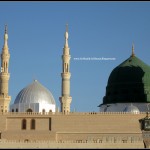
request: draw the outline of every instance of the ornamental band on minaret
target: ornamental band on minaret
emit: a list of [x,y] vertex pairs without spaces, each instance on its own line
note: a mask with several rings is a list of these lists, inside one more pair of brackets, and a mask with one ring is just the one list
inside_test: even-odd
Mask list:
[[10,54],[9,52],[8,45],[7,40],[8,42],[7,26],[6,24],[5,27],[4,40],[4,44],[1,55],[1,65],[0,80],[0,112],[8,112],[9,110],[9,105],[11,98],[8,94],[9,82],[10,75],[8,71],[9,65]]
[[69,70],[70,66],[70,59],[71,57],[69,53],[70,47],[69,49],[68,42],[68,25],[66,25],[65,40],[65,44],[63,49],[62,62],[63,60],[62,65],[62,71],[61,75],[62,79],[62,94],[60,98],[59,98],[61,105],[61,112],[65,113],[63,114],[68,114],[70,111],[70,104],[72,100],[72,97],[70,95],[70,80],[71,74]]

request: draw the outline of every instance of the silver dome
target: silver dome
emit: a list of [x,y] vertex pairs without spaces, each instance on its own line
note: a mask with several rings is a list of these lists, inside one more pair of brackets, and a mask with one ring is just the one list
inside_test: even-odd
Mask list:
[[124,110],[124,112],[139,113],[140,113],[139,109],[135,106],[131,104],[131,105],[126,106]]
[[34,80],[34,82],[21,90],[17,96],[14,102],[14,104],[23,103],[40,103],[55,104],[55,101],[53,96],[49,90],[47,89],[36,80]]

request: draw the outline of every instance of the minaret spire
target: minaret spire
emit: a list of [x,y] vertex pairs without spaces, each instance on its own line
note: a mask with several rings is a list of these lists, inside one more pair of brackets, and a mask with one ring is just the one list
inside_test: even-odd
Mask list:
[[8,39],[7,29],[7,25],[5,25],[5,29],[4,38],[4,46],[3,50],[8,51],[8,41],[7,43]]
[[68,24],[66,24],[66,28],[65,37],[65,47],[68,47],[68,35],[69,37],[68,32]]
[[0,80],[0,107],[1,105],[0,110],[2,112],[7,112],[9,109],[9,105],[11,98],[8,94],[9,85],[9,81],[10,75],[8,71],[9,66],[10,52],[9,54],[8,44],[8,40],[7,25],[5,25],[4,40],[4,44],[1,55],[1,65]]
[[5,34],[7,34],[7,23],[5,26]]
[[66,24],[65,40],[65,42],[63,50],[62,61],[63,61],[62,64],[62,71],[61,75],[62,79],[62,94],[60,98],[59,98],[61,105],[61,112],[65,113],[63,114],[68,114],[70,111],[70,104],[72,100],[72,97],[70,95],[70,80],[71,74],[69,69],[70,67],[70,59],[71,57],[69,53],[70,47],[69,49],[68,42],[68,24]]
[[132,54],[131,55],[132,57],[135,56],[134,49],[134,42],[132,45]]

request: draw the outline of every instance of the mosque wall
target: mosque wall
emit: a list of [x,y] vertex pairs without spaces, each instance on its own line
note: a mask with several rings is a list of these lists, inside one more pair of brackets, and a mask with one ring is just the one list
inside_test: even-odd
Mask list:
[[141,141],[135,142],[133,143],[129,142],[125,143],[121,142],[105,142],[101,143],[97,142],[98,143],[92,142],[86,142],[88,143],[82,142],[67,142],[69,141],[63,142],[45,141],[34,142],[30,142],[26,141],[27,142],[22,141],[18,142],[14,141],[0,141],[0,148],[48,148],[63,149],[61,148],[68,149],[72,148],[77,149],[82,149],[80,148],[90,149],[88,148],[92,149],[95,148],[93,149],[103,148],[101,149],[107,148],[111,149],[113,148],[117,149],[127,148],[132,149],[130,148],[139,149],[143,149],[144,147],[143,142]]
[[147,113],[134,114],[130,113],[116,112],[109,112],[103,113],[105,112],[91,113],[86,112],[84,113],[73,112],[67,115],[60,113],[25,113],[9,112],[7,113],[0,114],[1,120],[3,123],[0,124],[0,128],[4,127],[5,125],[7,126],[7,130],[22,130],[21,125],[21,124],[24,118],[26,121],[26,130],[30,130],[31,126],[31,120],[34,119],[35,121],[35,130],[53,131],[64,132],[73,132],[71,131],[78,132],[103,132],[108,133],[113,131],[114,133],[121,132],[131,133],[132,132],[141,133],[139,121],[138,120],[145,117]]
[[[19,147],[27,147],[32,143],[32,147],[41,147],[38,143],[46,143],[48,147],[55,147],[55,148],[59,147],[63,148],[68,147],[72,145],[76,148],[79,147],[84,149],[88,145],[92,146],[92,148],[103,148],[104,145],[105,148],[113,146],[114,148],[118,147],[125,148],[144,148],[142,133],[140,126],[139,119],[143,118],[147,115],[144,113],[136,114],[117,112],[110,112],[86,113],[88,112],[82,113],[78,113],[76,112],[65,115],[61,113],[44,113],[46,114],[38,113],[15,113],[10,112],[6,113],[0,114],[1,121],[0,126],[0,143],[2,142],[2,145],[0,144],[0,147],[5,146],[7,147],[7,143],[11,143],[13,148],[15,144]],[[22,129],[22,121],[24,118],[26,121],[26,129]],[[35,120],[35,129],[31,129],[31,120]]]
[[[130,142],[132,137],[133,139],[142,137],[142,132],[140,126],[139,119],[143,118],[147,115],[144,113],[137,114],[125,113],[116,113],[110,112],[104,113],[71,113],[67,115],[60,113],[48,113],[44,114],[40,113],[14,113],[8,112],[10,113],[6,113],[0,114],[1,121],[0,126],[1,135],[1,139],[18,140],[26,140],[24,139],[33,140],[43,140],[64,141],[83,141],[85,142],[91,140],[101,140],[106,141],[106,137],[114,141],[116,137],[117,139],[122,137],[127,138]],[[23,125],[23,120],[26,121],[24,129]]]

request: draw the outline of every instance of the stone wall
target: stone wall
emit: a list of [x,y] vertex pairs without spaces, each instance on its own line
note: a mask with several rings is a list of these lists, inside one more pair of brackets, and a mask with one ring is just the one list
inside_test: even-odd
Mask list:
[[[12,113],[4,113],[0,114],[1,121],[0,124],[0,140],[5,141],[2,145],[11,140],[14,142],[12,144],[12,148],[15,144],[14,139],[16,142],[16,146],[17,144],[20,148],[19,144],[21,140],[24,144],[22,145],[29,146],[31,142],[33,146],[38,147],[38,143],[44,141],[48,142],[47,147],[51,146],[50,142],[53,142],[56,147],[62,146],[64,149],[67,144],[68,147],[73,146],[83,148],[89,145],[94,146],[93,148],[99,147],[100,148],[109,146],[118,147],[122,148],[122,146],[126,148],[133,148],[144,147],[141,128],[140,127],[139,119],[145,118],[146,114],[144,113],[136,114],[117,112],[109,112],[105,113],[103,112],[93,113],[95,112],[71,113],[66,115],[61,113],[44,113],[46,114],[38,113],[15,113],[17,112]],[[22,121],[24,118],[26,121],[26,129],[22,129]],[[31,129],[31,121],[33,118],[35,121],[35,129]]]
[[86,148],[134,148],[139,149],[144,148],[144,146],[143,141],[139,141],[131,143],[131,142],[124,143],[122,142],[101,142],[103,143],[95,142],[86,142],[88,143],[82,142],[77,142],[67,141],[60,143],[62,142],[48,141],[38,141],[34,142],[24,141],[26,142],[22,141],[18,142],[14,141],[0,141],[0,148],[56,148],[58,149],[63,148],[67,149],[73,148],[77,149]]

